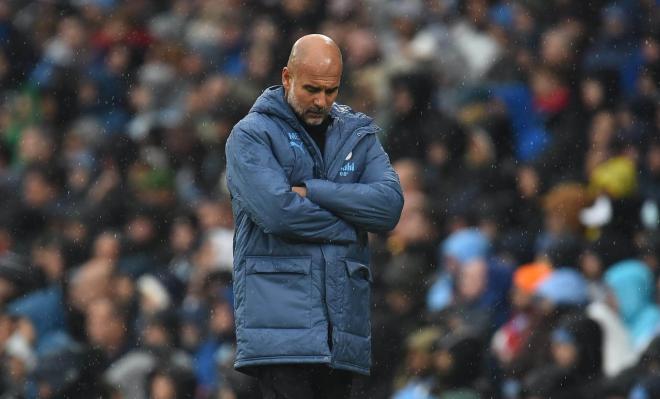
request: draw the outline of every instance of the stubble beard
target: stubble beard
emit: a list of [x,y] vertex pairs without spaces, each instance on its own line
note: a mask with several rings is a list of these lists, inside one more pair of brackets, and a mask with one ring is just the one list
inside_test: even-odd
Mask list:
[[319,111],[323,117],[319,119],[311,119],[305,117],[305,110],[298,102],[296,98],[293,94],[293,90],[289,90],[286,94],[286,99],[287,101],[294,111],[296,115],[308,125],[312,126],[316,126],[321,125],[327,116],[327,112],[324,110],[319,110]]

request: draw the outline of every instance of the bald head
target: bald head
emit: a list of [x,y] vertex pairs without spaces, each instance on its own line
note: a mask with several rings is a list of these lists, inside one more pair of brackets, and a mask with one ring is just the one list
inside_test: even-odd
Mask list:
[[341,72],[342,64],[342,58],[340,50],[336,43],[330,38],[324,35],[318,34],[311,34],[302,37],[295,42],[292,48],[287,64],[288,69],[295,69],[300,66],[324,69],[330,67],[339,68]]
[[318,125],[325,121],[337,95],[342,73],[342,59],[340,50],[334,41],[326,36],[318,34],[310,34],[302,37],[293,45],[287,65],[282,72],[282,82],[286,95],[286,99],[298,117],[309,125]]

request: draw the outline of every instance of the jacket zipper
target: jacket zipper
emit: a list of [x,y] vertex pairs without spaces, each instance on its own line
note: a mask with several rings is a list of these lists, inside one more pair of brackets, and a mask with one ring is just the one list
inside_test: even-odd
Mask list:
[[317,145],[306,130],[301,124],[296,121],[296,126],[301,133],[301,138],[306,147],[309,154],[311,155],[314,162],[314,170],[313,174],[315,178],[319,178],[324,179],[326,178],[324,162],[323,157],[318,146]]

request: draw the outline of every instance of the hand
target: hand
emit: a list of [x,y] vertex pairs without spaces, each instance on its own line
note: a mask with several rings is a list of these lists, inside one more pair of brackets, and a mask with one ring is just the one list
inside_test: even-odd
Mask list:
[[301,196],[302,197],[306,197],[306,193],[307,193],[306,187],[300,186],[292,186],[291,190],[294,192],[295,192]]

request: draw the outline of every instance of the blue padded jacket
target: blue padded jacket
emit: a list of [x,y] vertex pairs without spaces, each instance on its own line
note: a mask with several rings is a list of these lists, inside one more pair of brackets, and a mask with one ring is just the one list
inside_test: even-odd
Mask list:
[[[379,130],[372,119],[345,106],[332,104],[324,154],[304,129],[285,100],[283,87],[275,86],[264,91],[247,115],[233,129],[227,142],[227,182],[231,197],[235,223],[233,280],[237,341],[235,368],[250,373],[252,366],[283,363],[325,363],[334,368],[369,374],[371,354],[370,305],[370,270],[366,232],[383,232],[392,229],[398,221],[403,204],[403,198],[398,178],[375,133]],[[290,189],[296,185],[306,185],[307,197],[301,197]]]

